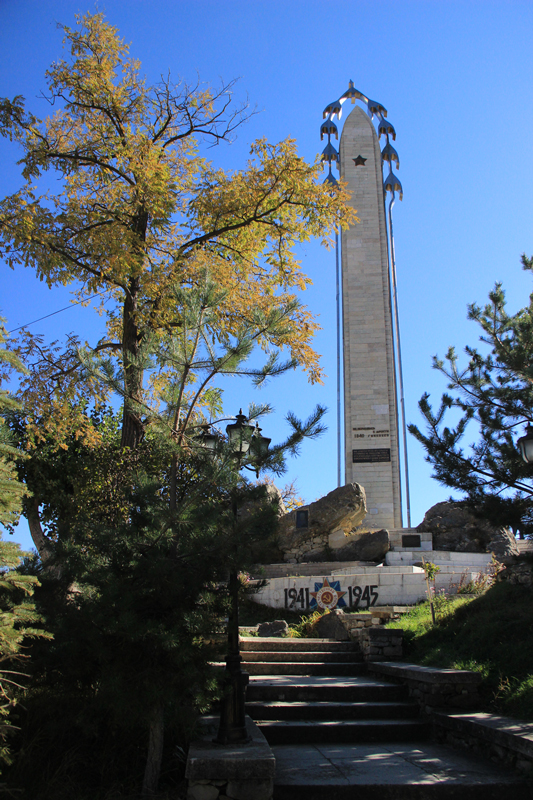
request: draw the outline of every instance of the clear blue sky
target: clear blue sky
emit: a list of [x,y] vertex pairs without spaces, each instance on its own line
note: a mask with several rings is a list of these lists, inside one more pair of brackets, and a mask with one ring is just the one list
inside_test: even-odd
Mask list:
[[[385,105],[396,130],[405,200],[395,206],[395,231],[407,415],[408,421],[420,422],[416,403],[425,390],[437,401],[446,385],[431,367],[431,356],[475,342],[479,332],[466,319],[467,302],[483,301],[496,280],[504,282],[512,311],[525,304],[532,287],[530,277],[519,269],[520,253],[533,254],[532,208],[533,164],[530,147],[533,124],[531,45],[533,38],[533,6],[531,2],[368,0],[331,2],[308,0],[270,0],[211,2],[204,0],[112,0],[96,5],[70,0],[0,0],[0,96],[24,95],[36,115],[46,115],[46,104],[38,98],[48,64],[62,56],[61,35],[55,23],[73,24],[76,12],[100,10],[118,27],[151,81],[169,70],[176,79],[214,83],[238,77],[236,100],[248,97],[258,112],[239,132],[236,142],[208,152],[215,164],[231,170],[243,166],[251,140],[263,136],[272,141],[294,136],[303,156],[312,160],[321,148],[319,136],[322,108],[344,91],[350,78],[363,93]],[[334,256],[313,243],[302,252],[303,267],[315,283],[303,300],[319,316],[323,329],[315,341],[328,377],[323,387],[310,387],[301,373],[277,381],[259,395],[242,380],[229,386],[227,412],[234,413],[250,400],[273,400],[278,414],[264,423],[264,433],[278,439],[284,435],[283,416],[288,408],[305,417],[318,401],[329,407],[329,433],[318,442],[305,444],[299,459],[291,462],[287,480],[296,478],[301,493],[308,502],[336,487],[335,285]],[[61,308],[69,303],[68,289],[48,290],[26,270],[13,271],[1,266],[0,311],[11,329]],[[451,493],[432,480],[420,446],[409,441],[413,524],[420,522],[426,509]],[[60,339],[75,329],[95,341],[101,320],[78,306],[31,327],[49,339]],[[16,191],[19,184],[16,147],[0,140],[0,196]],[[21,526],[21,541],[28,545]]]

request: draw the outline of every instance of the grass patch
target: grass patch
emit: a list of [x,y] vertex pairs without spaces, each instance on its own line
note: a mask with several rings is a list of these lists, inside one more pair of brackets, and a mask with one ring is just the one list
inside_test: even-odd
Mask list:
[[422,665],[476,670],[483,676],[481,691],[485,709],[533,720],[533,592],[525,587],[506,583],[498,583],[478,596],[470,597],[463,595],[440,599],[437,611],[437,625],[432,625],[429,603],[420,604],[398,621],[387,626],[404,629],[404,653],[406,659]]

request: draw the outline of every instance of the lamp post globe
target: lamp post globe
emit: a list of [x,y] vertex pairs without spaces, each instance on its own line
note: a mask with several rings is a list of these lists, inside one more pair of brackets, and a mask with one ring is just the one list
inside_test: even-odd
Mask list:
[[241,458],[246,455],[249,449],[251,437],[254,427],[248,423],[247,417],[242,412],[241,408],[234,424],[227,425],[226,430],[229,444],[232,450],[237,457]]
[[528,423],[526,430],[526,434],[519,439],[517,443],[523,460],[527,463],[533,463],[533,427]]

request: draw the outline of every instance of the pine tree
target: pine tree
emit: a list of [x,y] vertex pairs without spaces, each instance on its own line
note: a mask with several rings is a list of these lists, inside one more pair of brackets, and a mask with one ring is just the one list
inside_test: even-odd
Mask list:
[[[504,290],[499,282],[489,296],[489,302],[483,307],[471,304],[467,316],[481,327],[481,348],[466,346],[467,364],[461,368],[454,348],[449,349],[444,359],[434,358],[433,366],[446,377],[451,394],[443,394],[438,411],[432,410],[427,393],[420,400],[419,407],[426,421],[426,434],[422,433],[416,425],[410,424],[409,429],[427,451],[426,460],[433,465],[433,476],[442,484],[462,492],[474,510],[497,524],[509,526],[516,533],[527,536],[533,532],[533,466],[522,462],[516,441],[524,423],[533,424],[533,294],[528,305],[512,315],[507,312]],[[456,425],[445,425],[444,420],[450,410],[460,413]],[[533,259],[522,256],[523,269],[533,270]]]
[[[18,574],[16,570],[25,554],[17,543],[3,541],[0,537],[0,761],[9,764],[12,760],[7,738],[16,730],[12,718],[12,710],[16,705],[23,681],[28,677],[21,669],[29,657],[24,648],[24,641],[34,636],[46,636],[45,632],[32,626],[41,619],[30,599],[38,582],[34,576]],[[20,458],[21,454],[12,444],[9,430],[3,417],[0,417],[0,524],[9,527],[16,523],[22,510],[22,499],[26,491],[24,484],[18,481],[16,469],[13,463],[15,458]],[[0,388],[0,413],[12,412],[20,409],[20,404],[15,401],[5,389]],[[0,364],[7,364],[21,372],[26,371],[19,359],[10,351],[0,348]],[[0,325],[0,345],[5,341],[6,336],[4,327]]]
[[[250,485],[239,473],[233,454],[222,437],[214,455],[202,446],[202,433],[209,421],[222,414],[221,391],[212,381],[245,376],[258,385],[295,367],[294,361],[280,363],[271,352],[262,366],[247,362],[263,332],[282,336],[288,322],[279,309],[255,310],[252,320],[242,322],[224,343],[215,343],[211,332],[217,309],[226,296],[205,277],[200,287],[188,291],[174,286],[173,294],[182,307],[182,324],[174,331],[146,340],[137,357],[144,369],[161,363],[165,372],[154,374],[162,404],[134,408],[144,422],[145,436],[135,449],[121,448],[119,419],[101,411],[90,415],[100,441],[94,447],[74,438],[59,449],[55,440],[38,442],[20,468],[31,491],[47,498],[39,515],[53,556],[48,566],[58,569],[66,597],[75,593],[75,600],[49,609],[55,639],[46,656],[47,672],[61,671],[68,686],[82,685],[89,694],[96,684],[100,703],[105,703],[114,724],[141,725],[148,734],[145,795],[155,790],[160,769],[165,729],[184,708],[205,709],[217,688],[209,664],[212,654],[208,644],[220,623],[225,593],[221,588],[229,570],[239,571],[261,561],[276,523],[277,505],[264,501],[266,487]],[[288,413],[289,435],[285,441],[271,447],[258,466],[280,475],[287,452],[296,453],[301,440],[321,434],[324,409],[318,407],[304,423]],[[79,358],[86,372],[121,395],[124,377],[110,359],[80,349]],[[271,410],[267,405],[250,405],[248,418],[256,421]],[[256,511],[237,521],[233,507],[252,503]],[[215,428],[229,420],[217,420]]]
[[[26,489],[23,484],[17,480],[17,475],[13,460],[21,455],[20,451],[13,447],[10,433],[3,416],[0,416],[0,524],[5,526],[16,524],[22,510],[22,499]],[[0,380],[6,377],[6,366],[21,373],[28,373],[16,354],[11,351],[1,348],[0,353]],[[20,410],[20,404],[4,389],[0,387],[0,414]],[[0,346],[6,341],[6,331],[0,319]]]
[[28,640],[35,637],[49,637],[50,633],[34,626],[42,621],[41,615],[36,611],[34,603],[30,599],[39,583],[35,576],[18,574],[17,569],[25,555],[18,544],[0,539],[0,761],[7,765],[13,762],[8,740],[17,729],[13,721],[13,711],[28,680],[28,675],[25,670],[29,656],[27,649]]

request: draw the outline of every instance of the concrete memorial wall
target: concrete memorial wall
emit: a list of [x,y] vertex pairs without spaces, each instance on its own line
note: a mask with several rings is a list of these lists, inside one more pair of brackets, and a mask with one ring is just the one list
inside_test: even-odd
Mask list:
[[[256,602],[275,608],[303,611],[309,611],[328,608],[348,611],[365,610],[374,607],[394,605],[411,605],[427,598],[427,590],[424,569],[412,563],[420,563],[421,551],[389,551],[385,566],[367,566],[351,565],[344,568],[332,570],[328,576],[298,575],[268,578],[268,584],[250,598]],[[444,589],[447,593],[453,593],[491,571],[492,554],[425,551],[423,554],[426,560],[439,565],[440,571],[436,574],[435,585],[436,592]]]

